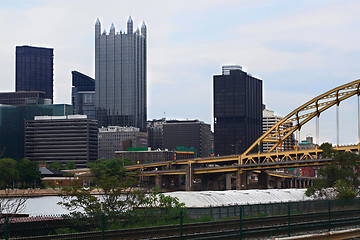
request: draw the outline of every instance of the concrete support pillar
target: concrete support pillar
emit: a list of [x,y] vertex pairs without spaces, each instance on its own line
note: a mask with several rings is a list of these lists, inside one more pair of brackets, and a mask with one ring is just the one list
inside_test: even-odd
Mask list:
[[231,190],[232,187],[231,182],[231,178],[232,180],[231,175],[232,174],[226,174],[225,178],[226,176],[226,190]]
[[260,189],[268,189],[269,181],[269,175],[265,172],[261,172],[258,176],[258,182]]
[[177,190],[181,190],[179,189],[180,183],[180,177],[178,176],[174,176],[176,177],[173,177],[174,184],[174,188]]
[[193,177],[192,178],[193,173],[192,171],[191,162],[190,164],[186,166],[186,170],[185,183],[185,191],[192,191],[193,185],[192,181]]
[[293,184],[294,179],[290,179],[290,188],[293,188],[294,185]]
[[219,177],[218,176],[214,176],[213,179],[213,187],[214,191],[219,191],[220,190],[219,185],[220,185],[219,181]]
[[202,185],[201,189],[202,191],[206,191],[209,190],[209,183],[208,178],[204,176],[201,180],[201,185]]
[[298,188],[298,179],[294,179],[295,183],[295,186],[293,187]]
[[282,188],[282,184],[283,180],[277,180],[277,189],[281,189]]
[[236,190],[246,190],[247,188],[247,172],[245,171],[239,171],[238,173],[237,171],[236,178]]
[[163,176],[162,182],[164,186],[165,184],[165,188],[168,189],[171,187],[171,182],[172,178],[169,176]]
[[159,189],[161,189],[162,185],[162,176],[160,175],[156,175],[155,178],[155,186]]
[[185,183],[186,179],[185,178],[185,182],[183,176],[179,175],[178,178],[178,188],[179,190],[183,190],[184,192],[185,188]]

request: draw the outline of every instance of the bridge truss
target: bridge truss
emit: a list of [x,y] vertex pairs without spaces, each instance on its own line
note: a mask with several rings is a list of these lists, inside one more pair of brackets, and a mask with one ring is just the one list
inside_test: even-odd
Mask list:
[[[327,164],[332,159],[322,159],[322,150],[318,148],[301,150],[297,148],[290,151],[281,151],[281,146],[286,139],[312,119],[319,118],[320,114],[333,106],[338,107],[341,102],[353,96],[358,96],[358,109],[359,107],[360,83],[360,79],[335,88],[316,97],[297,108],[282,119],[259,138],[241,155],[237,155],[217,157],[201,158],[142,164],[135,165],[126,167],[128,171],[142,170],[142,175],[152,175],[161,174],[165,175],[182,174],[181,166],[198,166],[198,169],[193,168],[194,174],[211,173],[215,173],[254,170],[265,170],[286,167],[317,166]],[[340,146],[338,145],[334,148],[339,151],[352,152],[360,152],[360,145]],[[273,144],[268,152],[262,152],[252,153],[256,149],[260,149],[261,144],[266,142]],[[157,173],[149,172],[156,170]]]

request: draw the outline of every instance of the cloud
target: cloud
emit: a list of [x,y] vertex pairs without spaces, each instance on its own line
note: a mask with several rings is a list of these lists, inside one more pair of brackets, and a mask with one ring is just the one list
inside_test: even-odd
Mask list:
[[196,118],[212,123],[212,75],[221,73],[221,65],[228,63],[240,64],[247,71],[264,80],[264,102],[282,116],[297,106],[315,96],[329,89],[358,78],[360,66],[359,31],[355,31],[359,25],[358,11],[360,2],[354,1],[316,1],[306,0],[299,2],[280,0],[265,1],[243,0],[230,0],[225,2],[216,0],[182,1],[127,1],[107,0],[103,1],[88,0],[10,1],[0,2],[0,27],[2,34],[0,41],[0,91],[14,91],[14,79],[15,45],[30,45],[54,48],[55,103],[70,103],[71,85],[71,70],[77,70],[94,78],[94,23],[99,16],[103,29],[109,30],[111,23],[115,25],[117,31],[126,31],[127,16],[132,15],[135,26],[140,26],[142,21],[146,22],[148,29],[148,110],[149,118],[161,118],[165,110],[169,118]]

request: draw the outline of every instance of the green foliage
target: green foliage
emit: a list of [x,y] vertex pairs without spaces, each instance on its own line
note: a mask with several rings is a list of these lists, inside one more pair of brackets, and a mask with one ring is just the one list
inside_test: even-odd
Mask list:
[[[165,219],[170,220],[179,216],[179,210],[184,207],[184,204],[179,202],[178,199],[158,193],[156,188],[152,192],[140,187],[139,176],[136,174],[126,172],[124,165],[131,162],[127,160],[115,159],[110,160],[102,161],[98,160],[90,164],[92,174],[96,177],[97,187],[101,188],[104,194],[100,196],[91,195],[90,189],[84,188],[76,184],[64,189],[65,194],[62,197],[62,201],[57,203],[72,211],[77,210],[80,208],[84,209],[85,215],[94,217],[104,213],[111,225],[124,227],[130,224],[133,226],[140,222],[150,224],[161,221]],[[76,212],[76,215],[83,215],[79,212]],[[120,218],[127,221],[119,221]]]
[[324,157],[332,157],[333,159],[332,163],[326,166],[319,170],[319,174],[320,178],[314,182],[314,185],[308,188],[305,195],[321,198],[336,199],[334,198],[344,199],[355,198],[358,194],[358,190],[360,183],[359,179],[360,175],[360,156],[357,154],[349,152],[338,152],[331,148],[331,144],[327,143],[323,143],[320,148],[324,151]]
[[35,162],[31,162],[29,159],[23,158],[25,159],[20,160],[17,165],[17,168],[19,172],[19,180],[22,186],[25,187],[33,187],[37,185],[43,186],[42,185],[41,174],[38,168],[38,166]]
[[76,233],[76,231],[72,229],[68,228],[59,228],[55,230],[55,234],[58,235],[67,234]]
[[19,175],[19,173],[17,167],[17,163],[15,160],[8,158],[3,158],[5,159],[0,159],[0,187],[3,188],[10,187],[8,186],[13,186],[14,183],[18,181]]
[[76,169],[76,166],[74,162],[72,161],[68,161],[70,162],[66,162],[65,167],[66,170],[69,170]]
[[0,159],[0,189],[16,187],[19,188],[31,188],[37,186],[42,186],[41,174],[36,163],[32,162],[27,159],[23,159],[18,162],[17,163],[14,159],[7,158],[3,159]]
[[332,148],[332,144],[328,142],[324,142],[326,143],[321,144],[320,149],[323,150],[323,157],[330,158],[334,157],[334,155],[335,155],[337,151]]
[[336,181],[335,185],[335,189],[337,190],[339,199],[354,199],[357,195],[357,189],[355,189],[354,185],[353,185],[349,182],[342,179],[340,179]]
[[58,170],[63,170],[63,165],[59,162],[54,162],[50,164],[47,166],[51,169]]

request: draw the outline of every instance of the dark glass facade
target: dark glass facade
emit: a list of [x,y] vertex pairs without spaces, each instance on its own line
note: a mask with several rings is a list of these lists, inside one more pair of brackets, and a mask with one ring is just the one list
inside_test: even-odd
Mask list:
[[57,116],[72,115],[73,110],[71,105],[59,104],[54,105],[15,106],[5,105],[0,105],[0,158],[11,158],[19,160],[19,159],[24,158],[24,148],[25,126],[25,120],[33,120],[35,116]]
[[195,150],[195,157],[210,157],[211,141],[211,134],[210,125],[198,120],[190,120],[182,121],[172,120],[170,121],[166,121],[163,125],[163,132],[162,134],[163,138],[162,140],[164,149],[177,150],[177,147],[180,146],[187,148],[193,147]]
[[53,103],[53,49],[49,48],[45,48],[26,46],[16,46],[16,91],[40,91],[45,92],[45,98],[51,99]]
[[262,133],[262,80],[255,78],[241,70],[231,70],[229,74],[217,75],[213,77],[214,101],[214,147],[215,155],[223,155],[242,154]]
[[1,92],[0,95],[0,104],[11,105],[17,106],[24,105],[33,105],[44,104],[45,93],[44,92],[36,91],[22,91],[18,92]]
[[95,80],[88,76],[76,71],[72,71],[72,96],[73,114],[86,115],[91,119],[95,119]]

